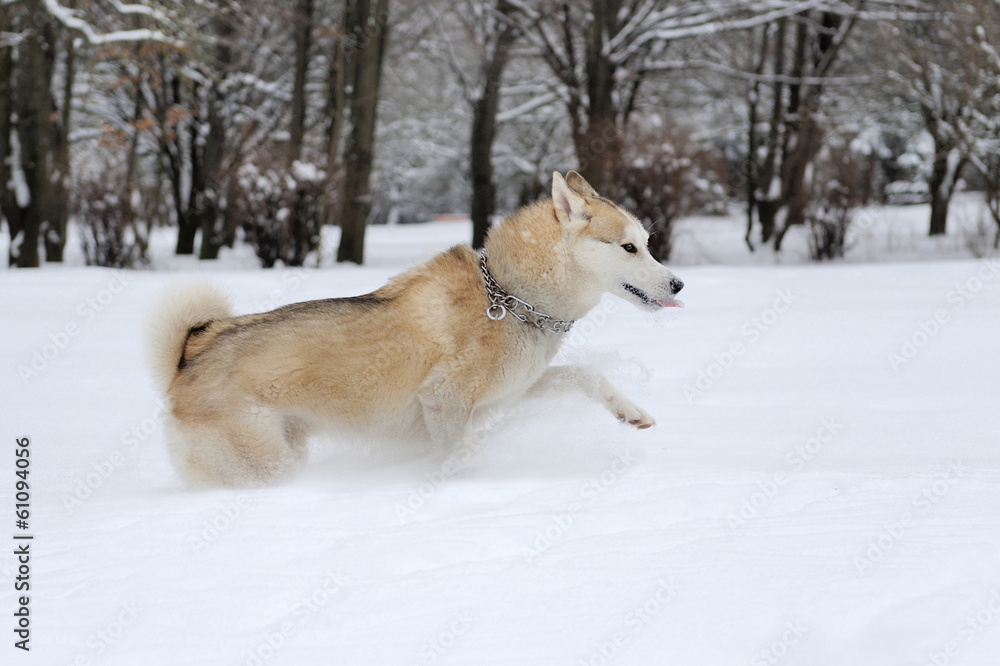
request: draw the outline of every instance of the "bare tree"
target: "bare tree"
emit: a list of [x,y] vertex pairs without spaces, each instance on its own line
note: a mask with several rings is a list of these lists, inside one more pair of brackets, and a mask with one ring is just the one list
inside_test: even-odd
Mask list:
[[598,191],[611,192],[615,174],[621,163],[624,132],[639,97],[641,87],[653,72],[674,70],[693,66],[684,53],[675,59],[667,58],[671,45],[682,42],[701,42],[722,33],[753,28],[800,12],[816,3],[793,0],[755,4],[739,0],[674,3],[666,0],[591,0],[585,5],[564,0],[541,2],[538,10],[527,15],[540,16],[536,29],[526,32],[559,83],[558,92],[567,110],[580,171]]
[[[819,118],[829,81],[849,35],[857,24],[858,16],[847,6],[840,11],[803,11],[790,18],[782,18],[758,31],[759,48],[750,94],[748,169],[748,246],[754,207],[760,222],[762,241],[767,242],[773,239],[775,249],[780,250],[783,238],[790,228],[803,223],[810,196],[805,175],[823,144],[824,130]],[[769,81],[771,107],[765,137],[758,139],[758,105],[762,95],[761,81]]]
[[205,92],[206,132],[204,138],[200,168],[195,173],[192,182],[194,214],[199,220],[201,235],[200,259],[215,259],[226,240],[222,203],[229,178],[235,177],[235,166],[232,151],[227,145],[227,96],[230,92],[227,82],[238,60],[236,30],[238,8],[234,5],[226,4],[217,9],[210,22],[212,33],[215,39],[214,58],[208,59],[208,80],[202,88]]
[[499,0],[494,8],[488,8],[481,12],[478,18],[479,73],[474,93],[466,97],[472,102],[473,116],[470,144],[470,167],[472,187],[471,216],[473,227],[472,246],[477,249],[483,247],[496,205],[496,192],[492,153],[497,127],[497,114],[500,102],[502,77],[515,41],[520,33],[519,27],[509,19],[517,10],[513,4],[504,0]]
[[984,82],[984,74],[995,73],[998,66],[995,51],[1000,10],[995,3],[984,0],[972,0],[961,3],[932,2],[936,11],[925,19],[911,22],[901,28],[895,41],[896,66],[891,73],[910,99],[918,106],[925,128],[933,140],[934,152],[927,178],[931,201],[929,236],[946,233],[948,208],[963,168],[982,154],[984,124],[979,120],[989,116],[996,91]]
[[314,0],[297,0],[293,16],[295,60],[294,69],[294,79],[292,96],[288,164],[301,159],[305,133],[307,97],[306,85],[311,52],[314,14]]
[[346,107],[347,74],[351,69],[348,59],[349,52],[345,48],[344,29],[348,6],[351,0],[341,0],[339,14],[333,18],[329,45],[326,50],[327,54],[326,95],[323,114],[325,121],[322,152],[325,156],[325,167],[318,210],[321,225],[330,223],[332,209],[331,200],[335,192],[334,184],[339,171],[341,143]]
[[995,3],[985,3],[980,0],[978,10],[982,18],[973,31],[973,39],[978,47],[978,56],[980,63],[977,86],[981,91],[977,112],[974,117],[974,129],[977,140],[970,161],[984,179],[986,187],[986,209],[995,226],[993,244],[993,250],[1000,249],[1000,7]]
[[183,63],[182,55],[175,51],[159,51],[151,65],[150,72],[159,81],[159,85],[150,87],[149,94],[155,125],[155,135],[161,170],[170,185],[171,202],[178,230],[175,253],[179,255],[193,255],[198,222],[192,214],[191,189],[187,185],[191,171],[197,163],[196,145],[197,131],[188,97],[193,97],[193,91],[182,79],[181,70]]
[[[59,262],[63,260],[69,214],[71,169],[70,136],[74,95],[73,90],[76,79],[76,66],[77,56],[75,44],[76,37],[68,31],[62,31],[62,77],[60,89],[60,98],[53,123],[52,170],[51,182],[52,194],[50,205],[51,209],[47,227],[43,232],[46,260]],[[77,3],[73,2],[69,5],[72,7]]]
[[18,202],[21,209],[21,238],[16,250],[16,262],[19,267],[34,267],[39,265],[39,240],[41,231],[49,220],[51,188],[50,166],[53,131],[51,116],[53,106],[52,85],[55,64],[56,26],[47,16],[40,2],[29,2],[26,6],[26,16],[35,18],[31,27],[25,26],[19,50],[15,89],[17,120],[17,138],[21,162],[13,168],[21,170],[28,200]]
[[215,259],[222,247],[233,245],[239,225],[236,208],[228,204],[238,196],[237,172],[248,154],[269,152],[268,160],[281,159],[271,135],[287,121],[294,66],[278,55],[286,51],[287,31],[274,31],[271,22],[258,20],[272,11],[262,2],[237,3],[227,0],[199,4],[183,14],[176,28],[185,41],[186,48],[157,48],[155,56],[141,63],[144,71],[144,109],[155,122],[154,134],[161,169],[170,185],[172,207],[178,226],[177,254],[193,253],[197,231],[201,231],[200,259]]
[[[389,0],[296,0],[278,12],[265,0],[147,0],[141,4],[68,0],[0,1],[0,211],[12,235],[9,261],[26,266],[61,258],[71,193],[97,192],[80,186],[98,181],[127,194],[109,221],[127,226],[165,220],[178,224],[177,252],[193,253],[200,233],[199,257],[212,258],[238,238],[256,208],[243,205],[250,165],[287,186],[291,164],[304,159],[326,164],[300,166],[309,201],[296,203],[305,228],[315,232],[312,216],[342,224],[338,261],[363,262],[366,223],[383,218],[413,220],[471,204],[474,246],[481,246],[494,210],[540,195],[538,174],[573,162],[600,192],[627,201],[655,232],[653,245],[662,260],[670,250],[670,220],[716,202],[729,173],[747,199],[748,244],[758,223],[763,237],[779,249],[788,228],[816,218],[842,227],[836,214],[853,195],[815,209],[818,174],[834,173],[827,157],[858,124],[844,105],[862,79],[890,81],[909,106],[866,97],[866,124],[885,126],[888,117],[920,117],[901,130],[914,137],[917,124],[933,138],[936,154],[925,164],[932,197],[931,232],[944,231],[948,202],[967,164],[994,193],[1000,149],[997,2],[973,0],[956,5],[936,0],[770,0],[758,4],[739,0],[489,0],[424,0],[393,5],[393,45],[387,50]],[[295,262],[317,255],[299,238],[295,247],[275,250]],[[266,215],[283,218],[290,199],[281,195]],[[877,20],[888,20],[886,31],[870,42]],[[395,84],[380,95],[382,73]]]
[[19,256],[15,244],[18,240],[22,230],[21,209],[18,203],[15,190],[7,186],[18,166],[13,164],[11,159],[13,152],[12,136],[14,112],[13,95],[14,53],[15,43],[7,36],[13,34],[16,21],[13,4],[0,3],[0,214],[7,221],[11,239],[11,247],[8,260],[11,265],[17,265]]
[[383,57],[385,52],[389,26],[389,0],[367,0],[351,0],[346,22],[347,34],[352,40],[351,48],[355,49],[354,60],[353,85],[350,95],[351,128],[345,148],[345,175],[341,187],[341,207],[340,224],[342,231],[337,257],[337,262],[363,263],[365,230],[371,208],[370,181],[373,158],[376,115]]
[[[20,266],[38,266],[40,261],[39,242],[43,242],[48,261],[61,261],[65,242],[69,195],[71,114],[76,73],[76,51],[72,40],[79,38],[90,44],[110,44],[147,40],[166,42],[173,41],[157,30],[113,30],[119,26],[120,13],[162,19],[162,14],[147,6],[114,4],[114,12],[106,13],[95,7],[95,19],[112,31],[102,32],[71,10],[77,5],[73,0],[67,8],[53,0],[26,0],[18,3],[3,3],[0,7],[0,20],[4,25],[0,55],[0,69],[4,70],[0,90],[7,93],[0,105],[0,148],[4,149],[2,159],[9,166],[0,197],[0,211],[8,223],[11,234],[10,263]],[[61,89],[57,98],[53,88],[60,65]],[[7,182],[14,182],[13,191],[6,189]]]
[[472,244],[474,248],[482,248],[496,207],[496,184],[494,180],[493,148],[498,126],[497,118],[502,92],[502,79],[514,45],[522,31],[520,6],[508,0],[500,0],[488,5],[472,0],[455,0],[446,8],[457,24],[460,37],[471,49],[471,57],[460,57],[445,16],[436,15],[441,43],[432,50],[440,54],[457,78],[465,99],[472,111],[470,140],[469,167],[472,190],[470,212],[473,227]]
[[618,69],[628,67],[620,52],[611,44],[623,41],[623,30],[634,28],[630,21],[639,3],[632,1],[630,11],[623,11],[623,0],[591,0],[586,8],[563,1],[541,9],[546,15],[530,33],[542,56],[562,87],[562,97],[568,113],[580,172],[598,191],[607,192],[620,161],[622,148],[622,131],[642,79],[642,74],[636,70],[633,76],[618,76]]

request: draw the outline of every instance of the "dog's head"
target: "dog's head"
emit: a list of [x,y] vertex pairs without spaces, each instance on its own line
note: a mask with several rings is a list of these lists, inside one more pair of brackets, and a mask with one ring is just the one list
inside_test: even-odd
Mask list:
[[597,284],[603,291],[614,294],[644,309],[657,310],[664,307],[680,307],[684,304],[674,297],[683,288],[683,282],[651,256],[647,246],[649,235],[638,220],[631,214],[616,204],[598,195],[585,179],[573,170],[564,177],[556,171],[553,175],[552,199],[556,217],[562,227],[564,236],[573,247],[572,255],[577,261],[576,269],[584,278]]

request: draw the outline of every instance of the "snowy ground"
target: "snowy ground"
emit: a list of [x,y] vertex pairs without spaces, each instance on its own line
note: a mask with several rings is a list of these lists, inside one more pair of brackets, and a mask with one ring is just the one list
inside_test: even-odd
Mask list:
[[[595,365],[658,419],[658,427],[639,432],[620,425],[605,412],[573,397],[529,401],[489,425],[452,475],[444,455],[362,450],[332,441],[315,441],[311,464],[291,485],[266,490],[195,492],[181,487],[164,453],[158,401],[141,361],[140,318],[156,291],[203,265],[158,255],[157,264],[171,272],[118,272],[74,266],[0,272],[0,302],[4,319],[0,390],[5,438],[3,501],[13,514],[15,437],[31,437],[31,654],[14,650],[14,540],[0,554],[0,609],[8,622],[2,662],[53,665],[569,664],[888,666],[994,665],[1000,654],[1000,356],[1000,262],[971,259],[962,232],[936,242],[922,239],[926,208],[876,210],[848,261],[821,266],[798,263],[803,239],[793,237],[782,259],[742,252],[740,220],[691,220],[681,224],[676,261],[688,308],[654,317],[610,297],[574,330],[559,360]],[[465,224],[370,229],[369,266],[263,272],[245,251],[228,254],[212,268],[245,312],[305,299],[369,292],[411,263],[469,235]]]

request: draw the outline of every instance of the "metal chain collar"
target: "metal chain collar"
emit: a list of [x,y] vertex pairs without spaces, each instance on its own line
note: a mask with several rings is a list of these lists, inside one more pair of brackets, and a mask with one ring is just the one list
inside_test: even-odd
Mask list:
[[[491,304],[485,312],[489,320],[498,321],[504,318],[508,312],[517,319],[541,330],[546,330],[557,333],[568,333],[576,321],[555,320],[549,315],[536,311],[532,305],[518,298],[507,293],[497,282],[487,268],[487,258],[484,250],[480,255],[480,266],[486,285],[487,291]],[[520,308],[524,313],[516,311]]]

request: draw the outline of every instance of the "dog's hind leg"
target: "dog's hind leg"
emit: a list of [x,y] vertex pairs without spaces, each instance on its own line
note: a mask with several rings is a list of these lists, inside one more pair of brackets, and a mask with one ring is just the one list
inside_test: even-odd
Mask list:
[[603,376],[579,366],[566,365],[564,366],[550,366],[528,393],[535,394],[543,394],[572,389],[579,390],[589,397],[602,403],[617,419],[641,429],[649,428],[656,423],[654,418],[627,398]]
[[286,427],[286,418],[272,409],[253,405],[243,410],[235,416],[221,422],[215,419],[206,423],[182,422],[172,418],[168,424],[168,444],[176,465],[187,479],[196,484],[206,486],[264,486],[287,479],[295,471],[304,455],[305,430],[297,424],[290,428]]

